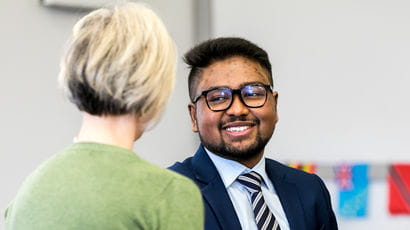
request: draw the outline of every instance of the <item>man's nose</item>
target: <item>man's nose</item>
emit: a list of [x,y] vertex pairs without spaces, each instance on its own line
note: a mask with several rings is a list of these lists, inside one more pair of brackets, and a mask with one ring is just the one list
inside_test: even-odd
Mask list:
[[232,97],[232,101],[231,105],[226,111],[227,114],[237,116],[245,115],[249,113],[249,108],[245,105],[243,101],[241,100],[240,95],[236,94],[235,93]]

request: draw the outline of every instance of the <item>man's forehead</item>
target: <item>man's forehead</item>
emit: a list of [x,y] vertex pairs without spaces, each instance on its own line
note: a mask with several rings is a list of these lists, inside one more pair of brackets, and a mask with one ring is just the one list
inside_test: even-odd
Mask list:
[[202,73],[200,78],[198,82],[198,89],[202,91],[210,88],[219,87],[230,87],[237,88],[247,84],[254,83],[270,84],[269,78],[267,73],[258,63],[247,58],[239,57],[234,57],[215,62],[207,67],[202,69]]

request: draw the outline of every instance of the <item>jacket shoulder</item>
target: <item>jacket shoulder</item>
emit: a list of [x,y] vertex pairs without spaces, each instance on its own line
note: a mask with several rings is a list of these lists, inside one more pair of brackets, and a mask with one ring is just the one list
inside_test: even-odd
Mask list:
[[180,162],[176,162],[172,165],[168,167],[168,169],[178,173],[192,179],[194,178],[194,171],[192,165],[192,157],[189,157],[184,160],[185,161]]

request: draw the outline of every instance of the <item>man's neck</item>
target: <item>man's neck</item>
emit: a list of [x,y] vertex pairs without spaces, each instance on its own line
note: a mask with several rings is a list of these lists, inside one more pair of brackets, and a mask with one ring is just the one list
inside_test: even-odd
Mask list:
[[241,160],[243,159],[235,160],[237,161],[243,165],[249,168],[250,169],[251,169],[256,165],[259,163],[263,156],[263,152],[262,154],[260,154],[251,159]]
[[[209,151],[216,155],[217,155],[223,158],[235,161],[247,167],[247,168],[251,169],[260,162],[260,161],[263,157],[264,151],[262,150],[261,152],[256,155],[255,155],[250,158],[246,159],[231,157],[221,154],[217,152],[213,152],[208,149],[207,150]],[[204,147],[206,148],[205,145]]]

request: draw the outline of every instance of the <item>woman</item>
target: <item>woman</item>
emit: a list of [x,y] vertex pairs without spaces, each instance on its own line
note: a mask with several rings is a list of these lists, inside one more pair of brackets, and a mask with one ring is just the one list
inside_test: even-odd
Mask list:
[[203,229],[203,210],[201,196],[195,185],[186,178],[146,162],[132,152],[133,144],[147,128],[155,124],[162,112],[172,90],[175,74],[175,56],[174,45],[163,24],[156,14],[144,6],[134,3],[128,3],[111,9],[99,9],[85,16],[74,26],[68,49],[61,62],[60,81],[69,98],[82,113],[83,118],[81,127],[73,145],[58,153],[35,170],[25,181],[12,204],[6,212],[6,229],[39,229],[43,230],[54,229]]

